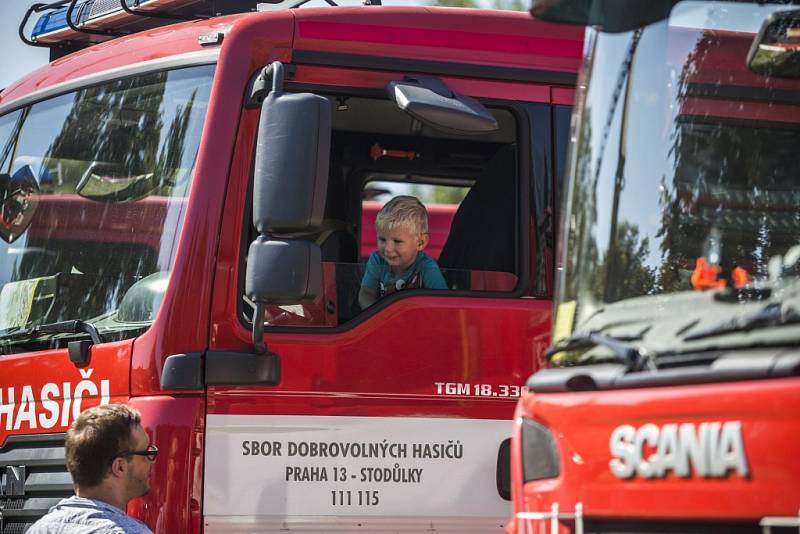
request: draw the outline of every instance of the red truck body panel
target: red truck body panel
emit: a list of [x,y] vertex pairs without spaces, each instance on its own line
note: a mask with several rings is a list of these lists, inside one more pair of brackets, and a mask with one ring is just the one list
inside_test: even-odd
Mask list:
[[[521,469],[512,470],[514,487],[523,488],[522,494],[515,495],[515,509],[519,511],[548,511],[555,501],[562,511],[574,510],[576,502],[582,502],[584,513],[593,517],[620,519],[631,522],[660,520],[756,521],[767,516],[785,516],[796,508],[797,494],[793,487],[800,472],[794,458],[800,423],[795,414],[800,402],[797,378],[736,383],[561,394],[527,394],[519,405],[515,418],[529,418],[556,430],[562,471],[559,478],[523,483]],[[670,472],[664,478],[620,480],[610,470],[609,438],[616,427],[625,423],[637,428],[649,423],[657,425],[713,422],[740,421],[750,474],[745,478],[734,472],[720,478],[704,478],[697,475],[681,478]],[[518,449],[512,451],[515,465],[521,465]],[[642,452],[645,458],[656,449],[647,445]],[[519,425],[514,436],[519,438]]]

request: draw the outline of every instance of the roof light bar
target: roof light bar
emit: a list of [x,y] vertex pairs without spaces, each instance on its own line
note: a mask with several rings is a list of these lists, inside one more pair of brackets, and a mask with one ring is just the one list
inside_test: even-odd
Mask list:
[[[100,41],[124,34],[126,30],[140,30],[145,18],[168,19],[176,20],[202,18],[205,14],[188,16],[182,13],[188,7],[197,6],[202,8],[209,4],[204,0],[66,0],[49,5],[50,9],[37,20],[31,33],[31,41],[44,44],[49,44],[67,41]],[[164,22],[154,22],[148,26],[162,25]]]

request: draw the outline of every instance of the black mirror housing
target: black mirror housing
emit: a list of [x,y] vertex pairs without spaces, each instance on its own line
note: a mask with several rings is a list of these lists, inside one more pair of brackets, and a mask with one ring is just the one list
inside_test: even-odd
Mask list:
[[286,304],[295,304],[303,300],[312,299],[321,292],[322,282],[322,272],[321,249],[316,243],[302,240],[273,240],[260,235],[250,246],[248,255],[245,284],[245,292],[248,298],[256,302],[281,305]]
[[601,31],[609,33],[617,33],[631,31],[667,18],[672,8],[679,0],[532,0],[530,12],[535,18],[548,22],[576,25],[584,25],[596,27]]
[[470,135],[483,134],[496,131],[499,127],[497,121],[486,108],[475,99],[450,91],[444,83],[434,78],[407,78],[402,81],[392,81],[387,84],[386,89],[388,96],[397,104],[399,108],[424,124],[443,131]]
[[331,111],[329,101],[324,97],[308,93],[289,94],[273,90],[263,102],[259,126],[255,160],[254,181],[253,216],[254,225],[260,234],[298,232],[311,230],[321,224],[326,196],[330,151],[331,127]]

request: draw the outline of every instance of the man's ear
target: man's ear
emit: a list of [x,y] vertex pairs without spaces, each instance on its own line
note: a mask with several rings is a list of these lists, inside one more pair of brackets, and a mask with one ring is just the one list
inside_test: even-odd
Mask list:
[[111,465],[110,470],[110,474],[115,477],[120,477],[124,476],[128,468],[127,458],[123,457],[118,457],[113,459]]

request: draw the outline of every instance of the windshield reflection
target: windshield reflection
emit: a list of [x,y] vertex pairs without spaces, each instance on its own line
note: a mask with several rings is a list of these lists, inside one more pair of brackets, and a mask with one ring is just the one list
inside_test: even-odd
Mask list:
[[[215,67],[203,66],[125,78],[52,98],[0,116],[0,240],[0,333],[50,322],[75,319],[94,322],[101,332],[140,329],[154,318],[176,251]],[[116,314],[120,306],[138,313]],[[160,284],[147,283],[158,275]]]
[[[800,241],[800,188],[792,161],[800,151],[800,83],[795,79],[779,79],[754,73],[747,67],[747,54],[766,15],[787,7],[723,2],[679,2],[669,19],[637,31],[618,34],[595,33],[592,40],[594,53],[586,79],[584,103],[576,133],[578,138],[565,224],[568,230],[561,255],[564,272],[558,300],[578,302],[577,325],[605,304],[643,296],[753,284],[768,277],[770,259],[786,252]],[[660,313],[673,313],[665,306]]]

